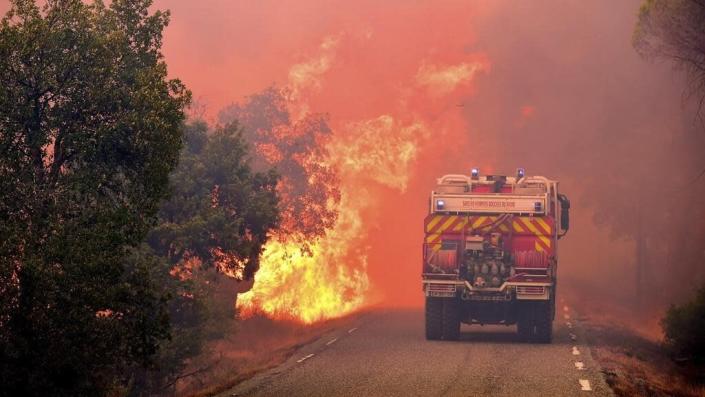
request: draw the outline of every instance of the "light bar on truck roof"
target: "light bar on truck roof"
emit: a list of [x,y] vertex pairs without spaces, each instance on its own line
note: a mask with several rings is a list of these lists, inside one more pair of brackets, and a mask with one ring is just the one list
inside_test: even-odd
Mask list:
[[479,176],[479,168],[475,168],[477,167],[471,169],[471,174],[472,178],[478,178]]
[[523,168],[517,168],[517,178],[523,178],[525,175],[525,169]]

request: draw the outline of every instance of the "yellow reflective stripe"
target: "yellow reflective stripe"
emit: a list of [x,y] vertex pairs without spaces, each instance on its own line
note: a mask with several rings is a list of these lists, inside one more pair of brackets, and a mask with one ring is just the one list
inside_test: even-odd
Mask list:
[[524,230],[519,224],[519,222],[515,220],[512,224],[515,231],[518,232],[523,232]]
[[499,227],[501,231],[505,232],[509,232],[510,229],[509,228],[506,224],[501,224]]
[[441,233],[447,229],[452,223],[456,221],[457,217],[453,216],[450,216],[446,222],[437,230],[436,229],[436,233]]
[[477,228],[485,222],[485,219],[488,217],[483,216],[479,216],[481,217],[478,217],[474,223],[473,222],[472,228],[475,229]]
[[536,235],[540,236],[544,234],[536,228],[531,222],[529,219],[525,218],[519,218],[520,220],[523,224],[525,226],[532,232]]
[[428,243],[432,243],[432,242],[440,237],[440,234],[438,233],[434,234],[429,234],[426,239],[427,244]]
[[535,218],[535,219],[539,225],[543,228],[546,233],[547,234],[551,234],[551,229],[549,225],[541,218]]
[[463,229],[466,225],[468,221],[467,218],[465,218],[459,223],[455,226],[453,230],[455,231],[459,231]]
[[437,215],[427,224],[426,231],[428,231],[432,230],[435,225],[439,222],[440,222],[443,217],[442,215]]
[[535,241],[535,247],[536,251],[543,252],[544,252],[544,249],[538,241]]
[[551,246],[551,241],[548,237],[544,236],[538,236],[541,241],[546,245],[546,247],[550,248]]

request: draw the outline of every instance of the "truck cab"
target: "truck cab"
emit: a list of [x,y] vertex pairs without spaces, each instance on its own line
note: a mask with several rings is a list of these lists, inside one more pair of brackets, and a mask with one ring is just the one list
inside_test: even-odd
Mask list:
[[460,323],[517,325],[518,334],[523,340],[550,344],[552,337],[552,322],[555,315],[555,300],[558,265],[558,240],[568,233],[570,201],[558,191],[558,183],[543,176],[527,176],[521,167],[514,176],[498,175],[481,175],[478,169],[473,169],[470,175],[445,175],[437,180],[436,186],[430,195],[428,216],[424,220],[422,283],[425,300],[425,326],[427,339],[455,340],[460,336]]

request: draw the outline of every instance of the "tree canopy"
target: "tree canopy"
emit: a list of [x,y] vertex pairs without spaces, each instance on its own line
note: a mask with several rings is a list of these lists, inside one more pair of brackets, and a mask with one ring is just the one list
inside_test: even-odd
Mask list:
[[274,171],[256,172],[251,169],[248,145],[244,140],[242,128],[236,123],[220,126],[210,133],[206,124],[200,121],[185,125],[185,145],[179,165],[172,176],[173,195],[162,207],[159,213],[159,223],[149,235],[148,241],[157,254],[166,258],[173,265],[179,265],[192,258],[197,258],[203,267],[214,267],[241,280],[251,278],[258,267],[259,257],[268,237],[268,232],[277,226],[279,221],[278,202],[276,191],[278,176]]
[[30,0],[11,0],[11,8],[0,24],[0,233],[4,236],[0,243],[0,379],[3,395],[100,395],[119,386],[126,367],[147,364],[169,333],[165,294],[153,284],[151,273],[158,258],[142,252],[139,246],[155,221],[160,202],[168,195],[168,175],[176,165],[181,147],[183,111],[191,96],[180,81],[168,78],[166,65],[161,56],[162,32],[169,20],[168,12],[149,12],[150,0],[113,0],[108,7],[99,1],[87,4],[79,0],[49,0],[42,8]]
[[633,43],[638,52],[647,57],[652,58],[656,57],[672,60],[677,66],[685,71],[688,77],[688,92],[697,97],[699,110],[705,103],[705,0],[645,0],[640,10],[637,24],[634,32]]
[[[250,153],[240,125],[233,123],[211,129],[204,122],[196,121],[184,124],[184,146],[177,169],[171,175],[172,196],[161,207],[157,224],[148,235],[147,241],[153,252],[165,261],[167,272],[161,272],[159,285],[172,294],[168,304],[172,339],[161,347],[156,364],[149,368],[148,375],[138,388],[149,395],[163,393],[176,385],[187,365],[199,367],[196,361],[203,356],[204,342],[210,339],[221,337],[235,316],[234,303],[237,290],[223,280],[222,273],[238,280],[250,279],[258,268],[260,254],[273,228],[277,227],[279,221],[278,198],[276,192],[278,177],[274,171],[256,172],[252,170]],[[191,368],[187,372],[195,374],[199,370]]]

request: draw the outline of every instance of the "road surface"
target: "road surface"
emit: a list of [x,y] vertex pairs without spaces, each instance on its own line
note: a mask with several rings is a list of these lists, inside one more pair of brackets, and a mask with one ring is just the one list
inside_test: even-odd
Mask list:
[[584,341],[581,329],[571,317],[570,308],[564,307],[558,310],[554,324],[554,343],[547,345],[521,343],[517,340],[514,326],[463,326],[460,341],[452,342],[424,340],[423,312],[419,310],[379,310],[368,313],[355,320],[350,326],[325,335],[315,342],[300,349],[284,364],[247,380],[220,396],[489,396],[611,396],[612,392],[606,384]]

